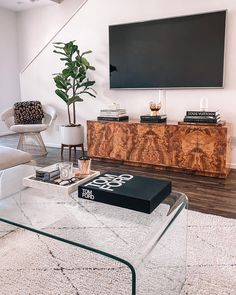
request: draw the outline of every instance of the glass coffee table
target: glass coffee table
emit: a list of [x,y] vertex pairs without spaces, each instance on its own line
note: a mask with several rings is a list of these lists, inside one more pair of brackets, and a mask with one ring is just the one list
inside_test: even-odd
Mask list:
[[[13,195],[5,197],[0,200],[0,216],[1,226],[14,227],[55,242],[63,248],[62,255],[67,255],[64,262],[76,263],[77,258],[86,257],[82,263],[84,271],[88,263],[94,272],[93,277],[79,283],[80,289],[77,293],[90,295],[97,294],[130,294],[134,295],[179,294],[185,279],[186,257],[187,209],[187,198],[185,194],[178,192],[174,192],[168,197],[151,214],[147,214],[87,200],[77,198],[77,192],[67,195],[50,194],[42,190],[31,188],[26,188]],[[124,278],[119,276],[119,271],[125,270]],[[96,263],[91,267],[91,260],[95,259]],[[90,283],[90,292],[85,290]],[[78,294],[71,292],[58,294]],[[57,294],[48,292],[43,294]],[[73,255],[70,251],[78,254]],[[105,269],[104,273],[99,270]],[[74,278],[76,272],[74,269]],[[53,279],[49,277],[47,280]]]

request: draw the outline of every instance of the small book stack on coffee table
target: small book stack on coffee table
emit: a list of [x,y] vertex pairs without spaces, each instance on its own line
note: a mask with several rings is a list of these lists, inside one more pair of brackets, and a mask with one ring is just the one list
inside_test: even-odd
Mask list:
[[[48,193],[54,193],[62,195],[68,195],[77,190],[79,185],[80,185],[89,180],[101,174],[99,173],[101,172],[92,170],[91,169],[90,174],[86,175],[80,175],[79,172],[80,172],[79,168],[74,167],[74,176],[70,181],[60,184],[60,176],[52,181],[44,181],[36,176],[36,173],[33,175],[28,176],[23,179],[23,185],[25,186],[34,188],[42,190],[47,192]],[[45,171],[46,172],[55,171],[57,168],[57,164],[55,164],[50,166],[42,168],[38,168],[41,172]]]

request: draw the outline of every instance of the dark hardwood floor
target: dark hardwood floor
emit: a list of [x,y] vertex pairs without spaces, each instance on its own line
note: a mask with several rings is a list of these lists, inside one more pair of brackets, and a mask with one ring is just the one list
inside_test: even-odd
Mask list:
[[[103,172],[107,171],[128,172],[138,175],[143,175],[163,179],[167,179],[172,180],[173,190],[184,192],[189,197],[189,209],[205,213],[218,215],[231,218],[236,218],[236,170],[232,170],[227,179],[222,179],[185,174],[185,173],[170,172],[151,168],[144,168],[131,166],[108,162],[93,160],[92,163],[92,169]],[[54,148],[47,148],[48,154],[42,157],[34,157],[34,158],[39,166],[46,166],[63,160],[60,155],[60,149]],[[0,145],[7,146],[15,148],[17,144],[18,139],[17,135],[1,136],[0,139]],[[81,155],[79,151],[73,160],[75,165],[77,165],[77,158]],[[68,160],[68,152],[64,151],[64,160]]]

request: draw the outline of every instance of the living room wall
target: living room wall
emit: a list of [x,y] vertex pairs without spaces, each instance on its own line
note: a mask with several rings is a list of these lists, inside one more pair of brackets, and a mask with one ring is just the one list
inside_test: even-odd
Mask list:
[[[12,106],[15,101],[20,100],[20,93],[18,69],[18,62],[17,33],[16,18],[16,14],[6,9],[0,9],[0,53],[1,51],[0,58],[0,112]],[[0,136],[9,133],[9,130],[6,128],[4,123],[0,121]]]
[[[191,14],[224,9],[228,9],[228,17],[226,39],[225,89],[170,90],[166,91],[167,114],[169,120],[182,120],[186,110],[199,108],[199,102],[202,97],[207,97],[209,102],[209,108],[214,110],[220,109],[223,119],[236,125],[235,111],[236,107],[236,85],[235,81],[236,71],[235,53],[236,49],[236,2],[232,0],[177,0],[173,1],[157,0],[138,1],[134,0],[89,0],[70,22],[58,35],[55,41],[63,41],[76,40],[82,51],[90,49],[94,51],[89,58],[90,62],[96,67],[96,73],[91,72],[91,77],[95,79],[97,95],[95,99],[86,96],[84,103],[77,103],[78,115],[78,121],[85,125],[87,120],[96,118],[101,108],[105,108],[113,102],[119,103],[122,108],[126,108],[131,119],[138,119],[140,115],[148,112],[148,105],[151,100],[155,100],[158,94],[158,90],[109,90],[108,26],[114,24],[139,21]],[[21,87],[22,99],[37,98],[56,107],[59,117],[50,130],[44,133],[44,138],[48,145],[56,146],[60,143],[59,132],[59,125],[66,122],[66,109],[64,104],[54,93],[55,88],[53,83],[52,74],[60,70],[60,63],[57,56],[52,53],[54,47],[50,44],[30,67],[23,74],[21,80]],[[19,18],[20,36],[20,43],[24,41],[24,47],[32,46],[33,31],[30,35],[30,24],[37,27],[41,25],[42,14],[38,14],[30,10]],[[54,15],[43,17],[44,22],[50,26]],[[233,153],[232,166],[236,168],[236,149]],[[39,40],[45,31],[37,30]],[[64,0],[64,6],[71,4],[70,0]],[[27,52],[25,51],[23,60],[27,60]],[[45,16],[48,8],[44,8]],[[78,5],[82,2],[77,0]]]
[[25,68],[54,35],[66,22],[76,10],[84,0],[67,0],[58,5],[45,6],[34,9],[27,10],[17,13],[17,18],[19,41],[20,46],[19,55],[19,66],[21,71]]

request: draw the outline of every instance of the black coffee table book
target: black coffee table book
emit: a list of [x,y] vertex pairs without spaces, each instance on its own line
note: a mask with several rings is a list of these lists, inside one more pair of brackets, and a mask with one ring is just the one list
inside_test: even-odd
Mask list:
[[89,199],[88,200],[100,202],[116,206],[130,209],[150,214],[171,192],[171,182],[169,181],[162,180],[140,176],[134,176],[130,174],[124,174],[113,172],[107,172],[100,175],[85,183],[78,187],[78,194],[79,198]]

